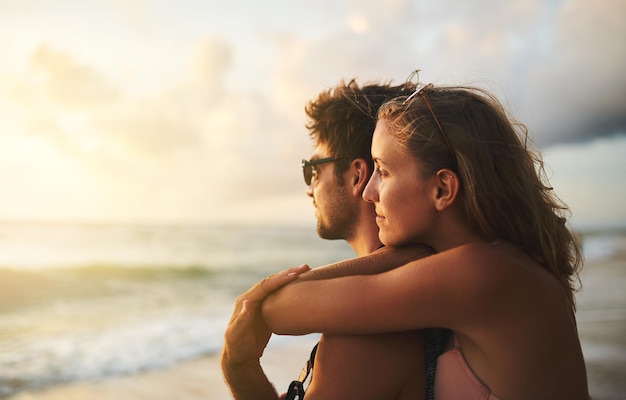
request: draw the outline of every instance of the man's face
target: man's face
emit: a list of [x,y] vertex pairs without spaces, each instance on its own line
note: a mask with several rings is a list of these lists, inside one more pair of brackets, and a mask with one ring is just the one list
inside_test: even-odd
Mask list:
[[[324,239],[349,239],[353,234],[358,215],[358,208],[354,201],[361,201],[360,197],[352,194],[351,187],[345,178],[341,183],[335,174],[336,162],[330,162],[314,166],[313,177],[306,191],[307,195],[311,197],[316,210],[317,228],[318,235]],[[311,156],[311,160],[326,158],[331,156],[325,143],[319,143]]]

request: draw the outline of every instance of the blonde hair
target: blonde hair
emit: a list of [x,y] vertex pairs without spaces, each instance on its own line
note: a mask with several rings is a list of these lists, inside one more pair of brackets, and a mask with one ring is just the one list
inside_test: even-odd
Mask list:
[[512,119],[495,96],[481,89],[465,87],[428,87],[418,96],[397,98],[384,104],[379,111],[379,120],[385,120],[388,133],[395,137],[408,152],[419,160],[425,177],[431,176],[444,167],[456,171],[461,183],[459,198],[463,215],[467,225],[489,240],[501,239],[511,242],[529,254],[557,278],[566,290],[570,304],[574,309],[574,294],[579,270],[582,265],[582,253],[577,237],[566,225],[571,211],[556,195],[548,183],[540,153],[529,148],[529,140],[526,127]]

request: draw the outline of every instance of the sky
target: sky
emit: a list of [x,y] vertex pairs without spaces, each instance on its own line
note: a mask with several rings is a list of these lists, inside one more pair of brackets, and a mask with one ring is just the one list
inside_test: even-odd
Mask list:
[[224,222],[314,224],[312,201],[306,195],[299,164],[313,149],[305,126],[305,103],[342,80],[402,82],[417,68],[424,83],[477,85],[495,92],[515,117],[528,125],[531,137],[542,151],[554,190],[571,207],[574,226],[626,226],[626,26],[626,0],[509,0],[370,1],[304,0],[231,1],[197,0],[55,0],[0,1],[0,221],[131,223],[201,223]]

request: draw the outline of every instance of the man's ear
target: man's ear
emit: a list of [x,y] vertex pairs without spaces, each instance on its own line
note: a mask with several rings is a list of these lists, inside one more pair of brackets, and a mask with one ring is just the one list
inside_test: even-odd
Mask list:
[[353,187],[353,191],[357,196],[361,196],[369,180],[372,171],[372,167],[367,163],[367,161],[361,158],[357,158],[352,161],[350,168],[350,173],[351,183]]
[[435,207],[439,210],[443,210],[452,204],[453,204],[460,190],[460,183],[456,173],[448,169],[441,169],[436,174],[435,179],[435,183],[437,187],[437,192],[435,200]]

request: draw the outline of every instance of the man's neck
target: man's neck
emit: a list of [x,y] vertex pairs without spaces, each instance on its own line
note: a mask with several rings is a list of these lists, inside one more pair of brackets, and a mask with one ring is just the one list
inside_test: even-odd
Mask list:
[[357,256],[361,257],[371,253],[381,247],[382,245],[378,237],[377,231],[375,232],[363,232],[359,234],[355,235],[355,237],[347,240],[348,244],[352,247],[355,252]]
[[379,228],[376,222],[376,216],[373,205],[363,202],[362,201],[358,218],[354,227],[352,237],[345,239],[354,250],[358,257],[364,256],[369,254],[380,248],[382,244],[379,239]]

